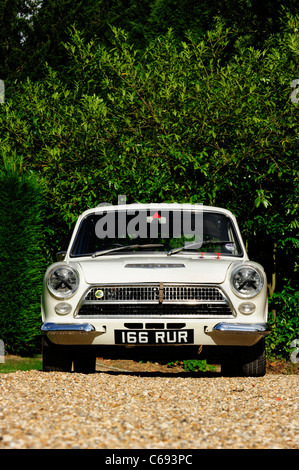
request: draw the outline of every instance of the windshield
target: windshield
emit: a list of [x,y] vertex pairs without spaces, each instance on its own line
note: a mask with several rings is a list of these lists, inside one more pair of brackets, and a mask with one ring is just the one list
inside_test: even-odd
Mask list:
[[148,252],[165,252],[169,255],[184,253],[220,253],[226,256],[242,256],[242,250],[231,219],[222,213],[208,212],[196,212],[188,210],[160,211],[142,210],[132,212],[122,210],[112,211],[104,211],[92,214],[83,219],[79,228],[71,250],[71,257],[86,256],[97,256],[115,254]]

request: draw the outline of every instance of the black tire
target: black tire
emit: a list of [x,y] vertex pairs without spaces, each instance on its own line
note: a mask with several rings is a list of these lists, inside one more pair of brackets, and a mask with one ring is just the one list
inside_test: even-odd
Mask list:
[[251,347],[249,347],[243,350],[241,369],[244,376],[249,377],[258,377],[266,375],[266,359],[265,344],[265,340],[263,337],[258,343]]
[[96,367],[96,356],[92,352],[84,350],[84,346],[80,347],[75,348],[74,357],[74,372],[87,374],[91,373],[95,373]]
[[72,360],[69,347],[57,345],[51,342],[46,336],[42,336],[42,354],[43,372],[50,372],[54,371],[59,372],[71,372],[72,368]]
[[222,375],[231,376],[256,377],[260,377],[266,375],[266,361],[265,344],[265,340],[263,337],[259,342],[252,346],[244,347],[238,347],[234,348],[235,351],[234,358],[232,358],[231,362],[227,362],[221,365],[221,371]]

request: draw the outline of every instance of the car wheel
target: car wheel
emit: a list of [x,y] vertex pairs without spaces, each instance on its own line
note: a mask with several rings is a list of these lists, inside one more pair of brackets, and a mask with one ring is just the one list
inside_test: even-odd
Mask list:
[[266,373],[266,361],[265,344],[265,340],[263,337],[259,342],[252,346],[248,347],[236,347],[232,350],[233,354],[230,362],[226,362],[221,365],[221,371],[222,375],[231,376],[255,377],[264,376]]
[[51,342],[46,336],[42,336],[42,357],[43,371],[48,372],[54,371],[61,372],[71,372],[72,366],[72,360],[70,354],[69,348],[66,346],[57,345]]
[[255,377],[264,376],[266,373],[266,359],[265,344],[265,340],[263,337],[258,343],[251,347],[247,348],[243,350],[242,359],[241,369],[244,376],[249,377]]
[[74,358],[74,372],[87,374],[90,373],[95,373],[96,365],[96,356],[90,352],[88,351],[83,351],[85,350],[81,348],[83,347],[79,347],[75,349]]

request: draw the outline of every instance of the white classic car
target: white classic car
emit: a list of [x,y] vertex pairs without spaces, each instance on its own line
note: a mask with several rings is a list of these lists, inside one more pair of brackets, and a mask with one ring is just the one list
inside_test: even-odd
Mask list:
[[249,261],[236,220],[231,212],[222,208],[184,204],[107,204],[85,211],[78,219],[67,251],[58,254],[58,261],[50,266],[45,274],[42,299],[43,371],[60,371],[95,372],[96,357],[115,357],[139,360],[145,358],[158,361],[203,358],[221,365],[221,373],[250,376],[265,375],[265,336],[271,331],[267,321],[267,289],[265,272],[259,263]]

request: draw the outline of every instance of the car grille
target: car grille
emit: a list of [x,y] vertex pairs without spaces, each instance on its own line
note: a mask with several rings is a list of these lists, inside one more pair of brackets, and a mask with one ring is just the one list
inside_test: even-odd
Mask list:
[[223,301],[225,298],[221,290],[217,287],[190,286],[166,285],[160,286],[158,283],[157,285],[143,286],[115,286],[95,287],[90,290],[85,297],[85,301],[108,302],[130,302],[134,301],[149,302],[154,302],[159,301],[160,290],[163,289],[163,302],[200,301]]
[[231,316],[232,313],[228,305],[207,304],[199,305],[176,305],[178,304],[146,305],[142,304],[136,305],[132,304],[124,305],[125,304],[105,305],[85,304],[80,307],[79,314],[85,317],[93,317],[97,316],[102,317],[124,317],[128,318],[133,317],[184,317],[216,317]]
[[121,317],[130,318],[135,317],[201,317],[218,318],[216,317],[231,317],[233,312],[226,297],[220,288],[215,286],[161,284],[141,285],[131,285],[97,286],[90,289],[82,300],[81,305],[77,313],[77,317],[94,317],[104,318],[108,317],[112,318]]

